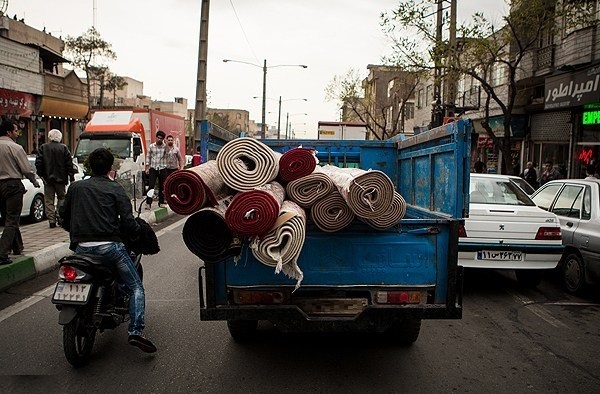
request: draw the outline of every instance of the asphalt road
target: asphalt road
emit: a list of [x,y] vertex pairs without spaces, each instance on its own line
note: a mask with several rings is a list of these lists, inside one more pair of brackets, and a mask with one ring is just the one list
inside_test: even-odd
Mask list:
[[[230,337],[224,322],[200,322],[197,283],[199,260],[187,250],[181,239],[182,222],[163,224],[159,236],[162,252],[156,256],[145,256],[143,260],[147,298],[146,333],[158,346],[157,354],[148,355],[127,344],[126,324],[98,336],[90,365],[78,370],[72,369],[63,356],[61,327],[57,323],[58,313],[49,300],[55,273],[0,294],[0,387],[2,393],[38,393],[59,392],[82,393],[115,392],[142,393],[271,393],[276,392],[331,393],[596,393],[600,384],[600,295],[592,293],[582,298],[566,295],[551,275],[535,290],[519,289],[511,273],[469,271],[466,277],[463,320],[424,320],[419,340],[411,347],[391,346],[381,338],[371,335],[297,335],[281,334],[267,324],[261,325],[258,338],[250,345],[237,345]],[[28,297],[42,288],[42,295]]]

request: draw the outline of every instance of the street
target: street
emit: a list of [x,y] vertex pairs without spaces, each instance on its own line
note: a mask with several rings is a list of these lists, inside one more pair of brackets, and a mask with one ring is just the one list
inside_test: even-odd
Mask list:
[[148,355],[127,344],[126,324],[97,336],[90,365],[76,371],[66,362],[62,348],[62,327],[57,324],[58,312],[50,301],[56,273],[51,273],[0,294],[0,375],[0,389],[3,393],[104,392],[156,393],[161,392],[246,393],[279,392],[361,393],[369,392],[438,393],[593,393],[600,383],[600,362],[597,356],[600,346],[600,297],[595,293],[576,298],[564,292],[552,275],[548,275],[536,290],[525,290],[518,287],[513,273],[467,271],[465,289],[463,320],[424,320],[419,340],[411,347],[389,346],[383,338],[372,335],[344,335],[280,334],[270,325],[260,323],[258,340],[248,345],[238,345],[230,338],[225,322],[200,322],[197,281],[199,261],[183,244],[180,233],[186,218],[176,215],[156,228],[162,251],[157,255],[143,257],[146,298],[146,334],[158,347],[158,353]]

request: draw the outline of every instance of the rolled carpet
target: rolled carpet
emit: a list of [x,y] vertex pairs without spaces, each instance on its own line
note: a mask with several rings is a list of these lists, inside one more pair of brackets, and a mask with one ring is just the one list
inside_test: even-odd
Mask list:
[[329,176],[319,171],[316,171],[310,174],[294,180],[288,183],[286,187],[287,198],[295,202],[300,206],[304,208],[309,208],[317,201],[332,193],[336,188]]
[[179,214],[187,215],[197,211],[207,205],[213,205],[217,204],[218,200],[227,196],[229,191],[220,174],[215,160],[211,160],[198,166],[174,172],[166,179],[164,187],[166,202],[173,211]]
[[291,201],[287,200],[283,202],[278,219],[273,229],[261,238],[254,238],[250,246],[253,254],[256,259],[267,266],[275,267],[275,274],[282,272],[289,277],[297,280],[296,288],[298,288],[303,278],[303,273],[297,264],[297,262],[305,240],[306,228],[306,215],[303,208]]
[[333,192],[315,203],[311,208],[311,218],[312,220],[318,228],[325,232],[334,232],[339,231],[345,228],[354,220],[355,216],[354,214],[338,190],[334,190]]
[[376,170],[365,170],[354,168],[340,168],[335,166],[327,165],[320,169],[329,176],[340,191],[345,200],[356,216],[367,219],[371,219],[379,217],[388,212],[394,197],[394,185],[389,177],[383,172]]
[[388,213],[377,218],[369,219],[364,219],[364,221],[372,227],[379,230],[384,230],[395,225],[399,223],[404,216],[406,212],[406,203],[402,196],[396,190],[394,193],[394,197],[389,213]]
[[279,161],[281,153],[276,152],[263,143],[253,138],[244,137],[235,139],[226,143],[220,150],[216,159],[218,169],[223,178],[224,182],[233,189],[239,191],[247,191],[263,185],[269,183],[277,177],[279,170]]
[[241,252],[241,240],[231,232],[226,223],[224,216],[226,208],[226,202],[232,200],[230,197],[219,202],[217,206],[204,208],[188,217],[184,225],[182,232],[183,240],[188,249],[206,263],[218,262],[230,257],[238,256]]
[[285,189],[277,182],[274,181],[261,187],[248,191],[237,193],[227,208],[225,215],[225,219],[227,224],[232,231],[242,236],[257,236],[261,237],[270,231],[273,227],[279,214],[285,195]]
[[287,183],[294,180],[310,174],[314,171],[318,163],[315,150],[313,149],[299,147],[290,150],[284,153],[279,160],[279,173],[280,179]]

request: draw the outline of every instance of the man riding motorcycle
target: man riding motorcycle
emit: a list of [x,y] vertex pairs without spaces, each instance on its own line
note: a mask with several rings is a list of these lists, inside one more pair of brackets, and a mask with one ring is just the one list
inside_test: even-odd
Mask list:
[[108,177],[115,158],[108,149],[100,148],[93,151],[88,158],[89,165],[92,171],[92,177],[73,183],[69,188],[64,203],[59,211],[63,222],[63,228],[70,232],[70,248],[78,254],[83,254],[101,256],[106,263],[115,267],[126,287],[130,297],[129,306],[130,320],[128,330],[128,343],[148,353],[156,352],[156,346],[144,336],[145,295],[143,285],[133,262],[123,243],[122,234],[135,235],[140,234],[140,226],[134,218],[130,201],[122,186]]

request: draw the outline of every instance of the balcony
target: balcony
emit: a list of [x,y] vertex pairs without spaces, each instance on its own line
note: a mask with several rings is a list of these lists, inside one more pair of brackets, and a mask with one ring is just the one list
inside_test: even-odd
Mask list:
[[551,71],[554,66],[555,45],[550,45],[545,47],[538,49],[534,56],[534,74],[536,76],[545,74]]

